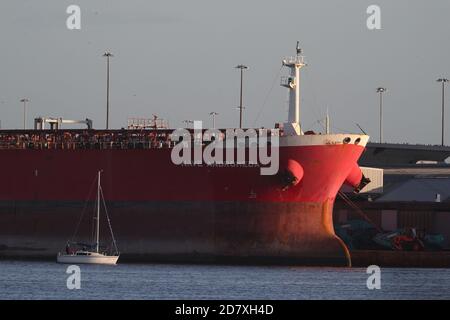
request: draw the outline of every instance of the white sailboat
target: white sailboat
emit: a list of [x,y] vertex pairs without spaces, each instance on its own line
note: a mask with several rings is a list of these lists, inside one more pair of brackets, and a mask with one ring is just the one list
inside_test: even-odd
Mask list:
[[112,255],[105,252],[100,252],[100,245],[99,241],[100,237],[100,216],[101,198],[104,202],[103,194],[101,186],[101,171],[99,171],[97,180],[97,202],[96,207],[97,211],[96,218],[95,246],[95,250],[89,250],[85,248],[79,250],[71,251],[68,243],[66,247],[66,252],[64,253],[59,252],[57,256],[57,263],[74,264],[100,264],[115,265],[119,259],[119,255],[109,219],[107,212],[106,213],[115,251]]

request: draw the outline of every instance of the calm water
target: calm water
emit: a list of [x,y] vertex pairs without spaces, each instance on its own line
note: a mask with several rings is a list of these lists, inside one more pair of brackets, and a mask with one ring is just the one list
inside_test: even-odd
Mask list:
[[65,273],[67,265],[45,262],[0,261],[0,299],[450,299],[450,269],[381,269],[381,290],[368,290],[366,286],[367,275],[364,269],[314,268],[292,267],[217,266],[146,264],[120,264],[116,266],[103,266],[81,265],[81,290],[69,290],[66,286],[66,280],[69,275]]

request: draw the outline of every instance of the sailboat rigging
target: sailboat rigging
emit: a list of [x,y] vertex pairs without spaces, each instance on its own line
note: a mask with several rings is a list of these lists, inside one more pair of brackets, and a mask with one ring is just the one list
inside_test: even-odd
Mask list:
[[[70,243],[67,244],[65,253],[59,252],[57,256],[57,263],[75,263],[98,264],[116,264],[120,254],[119,253],[112,229],[101,185],[101,176],[102,170],[98,171],[97,184],[96,214],[95,221],[96,219],[95,230],[95,242],[93,247],[82,243],[83,249],[71,250]],[[100,212],[102,202],[105,209],[106,216],[114,247],[114,252],[110,254],[100,251]],[[94,247],[94,250],[90,249]]]

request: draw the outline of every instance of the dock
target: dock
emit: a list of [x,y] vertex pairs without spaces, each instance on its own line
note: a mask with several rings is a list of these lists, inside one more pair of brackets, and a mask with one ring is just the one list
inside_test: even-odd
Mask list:
[[350,252],[352,263],[352,267],[367,267],[371,265],[376,265],[380,267],[405,268],[450,268],[450,251],[399,251],[377,250],[355,250]]

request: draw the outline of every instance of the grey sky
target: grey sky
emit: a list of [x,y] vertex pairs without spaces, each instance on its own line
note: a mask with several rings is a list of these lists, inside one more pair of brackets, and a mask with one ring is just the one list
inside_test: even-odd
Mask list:
[[[309,65],[302,73],[302,122],[305,129],[322,130],[316,121],[324,117],[327,107],[331,116],[333,131],[357,132],[356,122],[378,140],[378,98],[374,90],[381,85],[390,89],[385,98],[385,140],[396,142],[440,143],[440,88],[435,80],[442,75],[450,77],[450,1],[364,0],[247,1],[239,0],[216,1],[210,0],[169,1],[109,0],[1,0],[0,5],[0,116],[2,128],[21,128],[22,112],[19,98],[25,96],[31,99],[28,121],[30,127],[35,116],[59,116],[75,119],[92,118],[97,129],[105,126],[105,61],[101,54],[108,48],[115,56],[111,61],[111,124],[117,128],[125,126],[128,117],[151,117],[152,113],[169,120],[172,127],[180,127],[183,119],[203,120],[210,124],[209,112],[218,111],[217,124],[222,127],[238,126],[239,73],[234,67],[243,62],[251,67],[245,74],[244,121],[247,126],[269,126],[287,119],[286,89],[280,87],[278,77],[259,118],[255,121],[272,84],[279,71],[283,57],[294,53],[295,41],[300,40]],[[71,4],[78,4],[83,12],[80,32],[66,29],[66,7]],[[382,8],[382,30],[369,31],[366,26],[366,8],[376,3]],[[448,88],[447,137],[450,144],[450,88]]]

